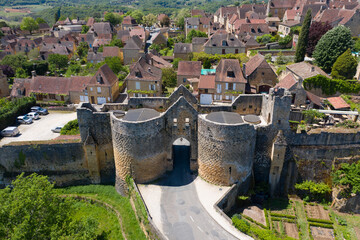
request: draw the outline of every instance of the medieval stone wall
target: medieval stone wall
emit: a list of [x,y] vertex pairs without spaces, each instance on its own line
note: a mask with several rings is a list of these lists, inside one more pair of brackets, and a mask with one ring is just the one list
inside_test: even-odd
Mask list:
[[252,173],[256,136],[256,132],[254,126],[247,124],[220,124],[207,120],[204,115],[200,115],[198,119],[198,125],[199,129],[198,134],[198,153],[199,175],[206,180],[214,184],[223,185],[231,185],[231,184],[244,182]]
[[51,181],[55,181],[57,186],[65,186],[81,184],[90,184],[93,180],[88,170],[88,164],[84,155],[83,143],[67,143],[65,144],[42,144],[12,145],[6,145],[0,148],[0,169],[2,169],[2,176],[0,176],[0,186],[8,185],[18,175],[24,172],[27,174],[35,173],[47,175]]

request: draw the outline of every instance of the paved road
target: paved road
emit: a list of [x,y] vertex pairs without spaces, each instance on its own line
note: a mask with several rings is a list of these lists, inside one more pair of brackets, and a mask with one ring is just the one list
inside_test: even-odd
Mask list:
[[226,231],[209,215],[200,202],[193,182],[194,178],[190,173],[189,160],[190,156],[189,147],[183,146],[174,146],[174,171],[170,173],[167,177],[157,183],[162,188],[161,193],[161,219],[163,232],[168,239],[180,240],[189,240],[196,239],[200,240],[215,239],[237,239]]
[[27,124],[22,124],[18,126],[21,134],[16,137],[6,137],[0,140],[0,146],[16,141],[30,141],[49,140],[53,139],[61,135],[58,133],[54,133],[50,130],[57,126],[65,125],[68,122],[77,118],[76,112],[51,112],[47,115],[41,115],[39,120],[34,120],[32,124],[26,125]]

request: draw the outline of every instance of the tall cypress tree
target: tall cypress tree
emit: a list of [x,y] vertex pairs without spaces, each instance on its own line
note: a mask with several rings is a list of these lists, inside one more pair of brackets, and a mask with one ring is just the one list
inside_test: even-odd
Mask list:
[[301,62],[303,61],[305,57],[307,44],[308,40],[309,30],[311,22],[311,18],[312,18],[311,14],[311,10],[309,9],[306,14],[301,30],[296,48],[295,58],[295,62]]

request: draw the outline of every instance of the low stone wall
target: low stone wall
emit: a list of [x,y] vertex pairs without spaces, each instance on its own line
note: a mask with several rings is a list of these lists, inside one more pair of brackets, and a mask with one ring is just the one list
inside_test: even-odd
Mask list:
[[88,170],[82,143],[67,143],[63,144],[32,144],[16,146],[6,145],[0,148],[0,170],[2,167],[4,172],[1,180],[0,177],[0,185],[7,185],[19,175],[23,172],[27,174],[35,173],[47,175],[51,181],[55,181],[56,186],[65,186],[81,184],[90,184],[92,180]]

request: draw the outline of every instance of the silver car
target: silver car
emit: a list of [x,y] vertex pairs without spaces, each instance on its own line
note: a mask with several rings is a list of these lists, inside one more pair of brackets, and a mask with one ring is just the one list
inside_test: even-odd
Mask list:
[[60,133],[60,132],[63,127],[64,126],[58,126],[56,127],[51,129],[52,132],[56,133]]
[[24,116],[26,116],[30,117],[35,120],[37,120],[41,117],[39,117],[39,113],[35,112],[29,112],[29,113]]
[[25,115],[23,116],[21,116],[17,117],[17,121],[20,123],[25,124],[31,124],[33,122],[32,118]]
[[14,126],[10,126],[12,127],[8,127],[4,129],[1,131],[1,135],[5,137],[12,137],[17,136],[20,132],[18,128]]

